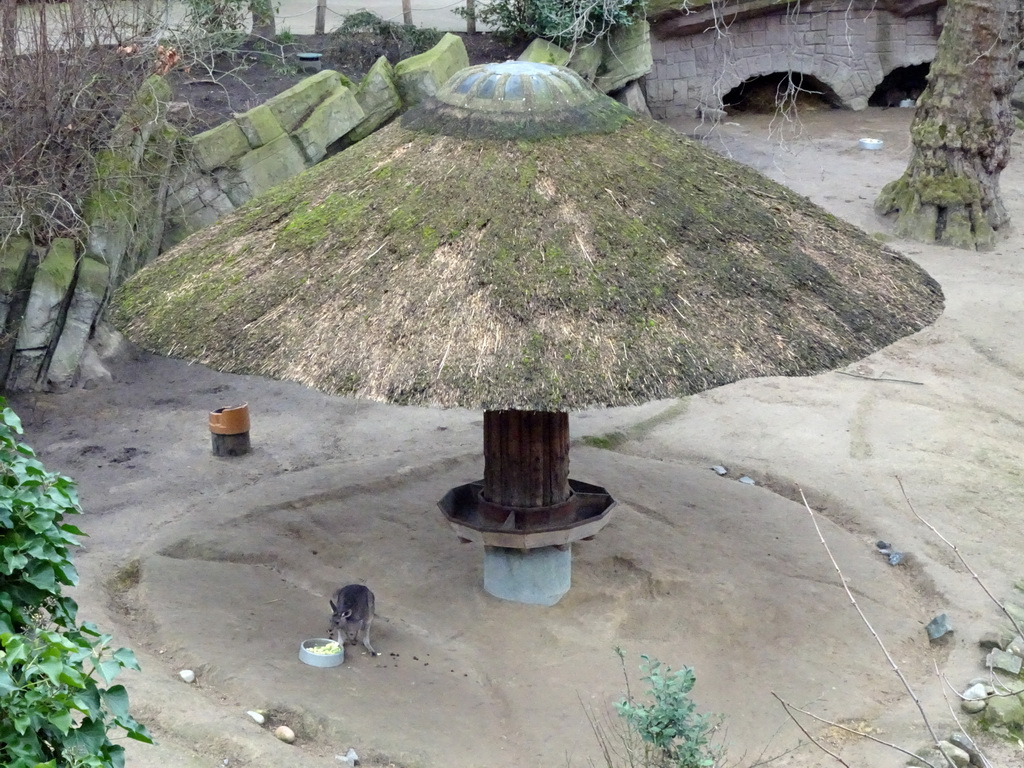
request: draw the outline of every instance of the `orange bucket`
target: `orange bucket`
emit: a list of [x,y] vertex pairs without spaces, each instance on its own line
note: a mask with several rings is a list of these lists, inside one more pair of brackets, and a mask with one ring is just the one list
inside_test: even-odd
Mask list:
[[209,413],[209,426],[211,433],[223,435],[236,435],[250,432],[250,421],[248,403],[239,405],[220,408]]

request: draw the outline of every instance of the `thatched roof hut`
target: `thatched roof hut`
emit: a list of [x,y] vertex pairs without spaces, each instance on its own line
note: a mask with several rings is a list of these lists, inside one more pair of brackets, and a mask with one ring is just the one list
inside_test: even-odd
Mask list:
[[[931,323],[942,309],[939,286],[919,266],[766,177],[656,123],[631,117],[609,98],[586,92],[593,114],[587,133],[521,140],[460,136],[480,110],[435,101],[295,178],[190,238],[135,275],[116,295],[111,317],[129,338],[148,350],[206,364],[220,370],[296,381],[327,392],[396,403],[495,409],[565,410],[628,404],[690,394],[748,377],[811,374],[844,365]],[[506,133],[536,124],[520,112],[489,123]],[[555,120],[548,134],[572,130]]]
[[920,267],[780,185],[656,123],[637,118],[569,72],[555,67],[511,63],[464,70],[431,102],[193,236],[130,279],[114,298],[114,323],[143,348],[229,371],[292,380],[331,393],[396,403],[485,409],[485,480],[450,491],[441,506],[458,535],[498,547],[563,546],[603,525],[613,501],[603,488],[568,481],[568,410],[687,395],[748,377],[816,373],[849,363],[931,323],[942,309],[941,289]]

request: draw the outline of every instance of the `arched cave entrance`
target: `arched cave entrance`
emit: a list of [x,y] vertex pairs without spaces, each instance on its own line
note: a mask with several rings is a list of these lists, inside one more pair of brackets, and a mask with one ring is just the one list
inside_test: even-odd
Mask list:
[[723,106],[729,113],[772,113],[781,109],[815,109],[842,108],[841,100],[831,88],[814,76],[795,72],[777,72],[750,78],[731,90],[723,99]]
[[930,68],[930,62],[921,64],[897,67],[884,77],[869,99],[869,106],[882,107],[899,107],[902,100],[916,100],[923,92],[927,83],[926,79]]

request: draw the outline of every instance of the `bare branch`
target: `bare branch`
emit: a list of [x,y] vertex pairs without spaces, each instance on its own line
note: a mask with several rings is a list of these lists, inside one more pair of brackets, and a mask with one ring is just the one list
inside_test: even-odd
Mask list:
[[[826,541],[818,524],[816,515],[809,505],[801,488],[801,498],[807,511],[810,516],[821,543],[828,555],[846,593],[861,619],[873,637],[885,656],[889,664],[914,702],[933,741],[937,748],[940,741],[929,719],[919,698],[900,668],[896,663],[883,642],[860,607],[849,586],[847,580]],[[955,763],[943,754],[949,768],[955,768]]]
[[927,527],[945,544],[954,552],[961,563],[993,603],[997,605],[1002,612],[1010,621],[1018,635],[1024,636],[1024,631],[1016,620],[1001,602],[995,597],[981,578],[965,559],[957,546],[951,542],[917,512],[910,500],[900,477],[895,476],[902,494],[912,514]]
[[[821,717],[786,702],[773,692],[773,696],[780,701],[787,710],[791,709],[827,725],[864,738],[920,760],[925,763],[928,768],[937,768],[934,764],[907,749],[893,743],[885,741],[865,732],[859,731]],[[956,768],[947,757],[946,759],[950,765]],[[825,750],[831,755],[832,753]]]
[[830,750],[813,737],[795,717],[792,713],[790,705],[775,692],[771,691],[773,697],[780,702],[786,713],[803,734],[816,746],[846,768],[850,768],[849,764],[842,759],[839,755]]

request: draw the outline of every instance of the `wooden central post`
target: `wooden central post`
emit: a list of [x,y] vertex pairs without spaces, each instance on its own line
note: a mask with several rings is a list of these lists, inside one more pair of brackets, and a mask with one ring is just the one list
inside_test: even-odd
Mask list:
[[484,499],[494,504],[515,507],[547,507],[565,502],[570,496],[569,475],[569,420],[567,412],[505,410],[501,411],[484,411]]

